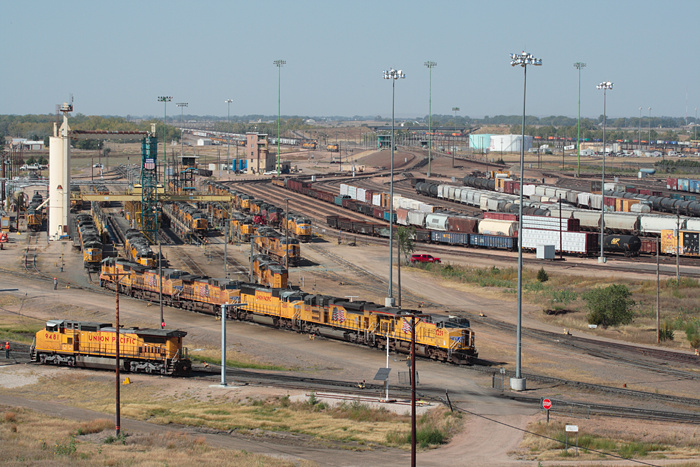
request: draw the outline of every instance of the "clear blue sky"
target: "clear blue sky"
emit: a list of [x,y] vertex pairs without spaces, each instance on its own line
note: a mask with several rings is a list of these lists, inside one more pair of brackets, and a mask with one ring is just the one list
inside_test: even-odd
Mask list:
[[466,1],[365,0],[191,1],[2,1],[0,39],[4,46],[0,114],[50,113],[73,92],[76,112],[88,115],[163,116],[163,104],[156,101],[159,95],[174,96],[166,111],[170,117],[180,115],[175,102],[189,102],[186,114],[227,116],[226,98],[232,98],[231,115],[277,114],[278,71],[272,61],[283,58],[287,63],[281,70],[281,114],[318,116],[391,115],[391,82],[382,78],[382,70],[392,67],[405,71],[407,78],[396,83],[396,117],[421,117],[428,114],[429,73],[423,62],[431,59],[439,64],[432,71],[432,113],[452,114],[452,107],[460,107],[459,115],[477,116],[522,113],[523,68],[509,66],[509,54],[525,50],[543,60],[543,67],[528,67],[527,115],[577,115],[578,75],[573,63],[580,60],[588,65],[582,71],[582,116],[596,117],[603,112],[603,95],[594,86],[604,80],[614,81],[614,89],[608,92],[607,107],[609,117],[644,115],[676,117],[693,117],[700,102],[700,64],[695,56],[699,43],[700,0],[655,1]]

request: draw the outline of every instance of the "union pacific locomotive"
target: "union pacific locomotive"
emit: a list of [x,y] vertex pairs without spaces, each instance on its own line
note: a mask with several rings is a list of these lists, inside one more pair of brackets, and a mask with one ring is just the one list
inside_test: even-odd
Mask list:
[[[101,369],[115,369],[117,332],[113,324],[66,320],[52,320],[47,322],[45,328],[37,333],[30,349],[31,360],[39,363]],[[179,330],[119,328],[119,343],[120,369],[125,371],[162,374],[167,375],[181,375],[189,373],[191,369],[191,362],[187,356],[187,350],[182,345],[182,339],[187,333]]]
[[[104,261],[100,277],[101,285],[138,298],[157,300],[162,280],[163,302],[168,305],[220,316],[222,303],[242,303],[246,304],[226,311],[229,318],[270,323],[276,327],[338,339],[368,346],[408,353],[411,339],[410,311],[379,305],[364,301],[351,302],[343,298],[307,293],[300,291],[205,277],[196,277],[182,271],[164,270],[162,278],[156,270],[146,269],[135,264],[111,259]],[[479,355],[475,345],[475,334],[466,318],[425,314],[416,323],[416,354],[437,360],[459,364],[469,363]]]

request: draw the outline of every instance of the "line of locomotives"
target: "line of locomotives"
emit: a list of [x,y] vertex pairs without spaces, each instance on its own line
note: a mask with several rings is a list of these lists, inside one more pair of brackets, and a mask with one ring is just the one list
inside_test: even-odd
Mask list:
[[[363,301],[351,302],[344,298],[306,293],[298,289],[271,287],[265,285],[205,277],[196,277],[182,271],[167,269],[160,277],[158,270],[145,268],[125,261],[109,259],[103,262],[100,280],[102,286],[141,299],[157,302],[161,286],[164,303],[171,306],[220,316],[222,304],[242,303],[240,307],[227,308],[227,318],[251,321],[301,333],[308,333],[382,349],[388,348],[403,353],[409,353],[411,335],[408,317],[414,312]],[[478,356],[474,334],[466,318],[428,314],[422,316],[416,325],[416,354],[432,359],[459,364],[467,364]]]
[[[312,241],[312,222],[306,215],[290,212],[288,217],[283,209],[244,193],[232,189],[227,185],[213,181],[206,181],[207,193],[225,195],[231,195],[234,209],[238,211],[233,213],[233,220],[244,221],[252,225],[267,225],[289,231],[291,237],[303,243]],[[220,203],[209,203],[208,207],[210,215],[218,225],[223,226],[230,213],[229,209]]]
[[[77,367],[104,369],[114,369],[116,360],[117,330],[111,323],[103,323],[68,320],[49,320],[43,329],[37,332],[30,348],[30,357],[32,361],[41,363]],[[182,341],[187,332],[178,330],[125,328],[119,328],[119,344],[120,369],[124,371],[161,374],[166,375],[187,375],[191,370],[191,362]]]

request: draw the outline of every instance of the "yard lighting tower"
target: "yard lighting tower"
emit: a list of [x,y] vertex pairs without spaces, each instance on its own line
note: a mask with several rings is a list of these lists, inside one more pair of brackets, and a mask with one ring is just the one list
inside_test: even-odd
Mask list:
[[[183,138],[184,134],[183,130],[184,110],[185,107],[188,107],[188,103],[184,102],[180,102],[182,103],[176,103],[177,106],[181,108],[181,158],[183,154]],[[163,156],[165,159],[165,154]]]
[[639,109],[639,113],[640,117],[639,116],[638,130],[638,134],[639,150],[640,154],[639,155],[641,158],[641,147],[642,149],[641,140],[641,132],[642,112],[642,108],[640,105]]
[[586,63],[581,62],[574,63],[574,67],[578,69],[579,81],[578,79],[579,84],[578,103],[578,121],[577,144],[577,152],[578,156],[577,169],[577,177],[580,177],[580,119],[581,97],[581,69],[586,67]]
[[433,61],[427,61],[423,63],[429,70],[429,145],[428,147],[429,151],[428,166],[427,177],[431,177],[431,158],[432,142],[431,119],[432,113],[431,109],[432,95],[432,69],[438,64]]
[[604,109],[603,132],[603,148],[602,171],[602,179],[601,190],[602,198],[601,213],[600,228],[601,232],[600,237],[600,252],[599,263],[605,263],[606,260],[604,256],[604,234],[605,224],[604,220],[605,206],[605,196],[604,192],[605,174],[606,139],[606,98],[608,89],[613,90],[613,82],[605,81],[596,86],[597,90],[604,90]]
[[385,301],[385,306],[394,306],[393,291],[393,212],[393,191],[394,169],[394,154],[395,144],[394,140],[395,124],[395,115],[394,111],[395,97],[395,82],[399,79],[405,79],[405,74],[400,70],[396,70],[391,68],[387,71],[383,71],[383,78],[391,80],[392,84],[392,120],[391,143],[390,181],[389,216],[390,220],[389,243],[390,248],[389,257],[389,275],[388,296]]
[[453,141],[452,168],[455,168],[454,161],[455,163],[456,144],[457,122],[457,112],[461,109],[458,107],[453,107],[452,110],[454,112],[455,118],[455,133],[453,137]]
[[280,96],[281,86],[280,82],[281,76],[281,67],[285,65],[286,61],[281,59],[273,61],[273,64],[278,67],[278,122],[277,145],[277,176],[280,177],[280,126],[281,112],[280,114],[281,106]]
[[697,140],[697,119],[698,121],[697,113],[698,109],[696,106],[695,110],[695,114],[694,129],[694,140]]
[[159,96],[157,101],[165,103],[164,104],[164,116],[163,139],[163,158],[167,157],[166,156],[166,131],[167,109],[167,102],[171,102],[173,97],[169,96]]
[[522,66],[524,73],[523,102],[523,113],[521,129],[522,131],[521,138],[520,171],[519,207],[518,238],[518,274],[517,297],[517,332],[516,355],[516,377],[511,379],[511,389],[518,391],[525,390],[526,382],[521,373],[521,343],[522,321],[522,268],[523,264],[522,251],[522,225],[523,203],[524,158],[525,136],[526,82],[527,65],[542,66],[542,60],[534,57],[530,54],[523,51],[521,54],[511,54],[511,66]]
[[649,116],[649,120],[648,127],[649,127],[648,132],[648,149],[650,152],[651,148],[651,138],[650,134],[651,130],[651,115],[652,107],[648,107]]
[[[227,129],[227,133],[230,133],[230,105],[233,101],[232,99],[228,99],[223,102],[227,103],[227,123],[228,127]],[[231,168],[230,159],[230,134],[228,134],[227,141],[227,161],[228,173],[230,173],[230,166]]]

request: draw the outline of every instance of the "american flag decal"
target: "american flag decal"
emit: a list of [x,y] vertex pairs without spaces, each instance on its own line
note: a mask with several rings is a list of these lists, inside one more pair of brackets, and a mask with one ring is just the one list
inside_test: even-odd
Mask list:
[[345,310],[341,310],[335,307],[334,306],[332,313],[332,320],[342,322],[340,323],[344,322],[345,318]]
[[407,334],[410,334],[411,332],[411,325],[409,321],[408,320],[404,318],[403,320],[402,331]]

